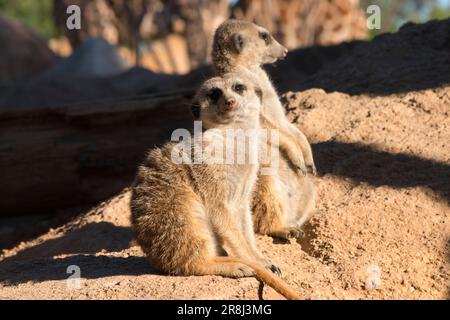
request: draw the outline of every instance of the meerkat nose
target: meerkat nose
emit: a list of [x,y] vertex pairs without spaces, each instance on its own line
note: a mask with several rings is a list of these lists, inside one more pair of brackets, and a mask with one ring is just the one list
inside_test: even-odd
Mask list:
[[233,109],[236,105],[236,101],[233,99],[228,99],[226,102],[229,109]]

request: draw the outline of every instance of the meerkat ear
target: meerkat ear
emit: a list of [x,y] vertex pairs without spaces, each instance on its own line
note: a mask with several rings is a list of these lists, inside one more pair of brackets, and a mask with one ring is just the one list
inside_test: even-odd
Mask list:
[[190,107],[191,112],[194,118],[194,120],[198,120],[200,117],[200,108],[201,108],[199,103],[198,102],[194,100],[191,104]]
[[255,88],[255,92],[258,97],[260,101],[261,103],[263,98],[263,93],[260,87],[256,86]]
[[236,52],[241,52],[243,48],[245,45],[245,41],[244,36],[240,33],[234,33],[232,37],[235,49],[238,51]]

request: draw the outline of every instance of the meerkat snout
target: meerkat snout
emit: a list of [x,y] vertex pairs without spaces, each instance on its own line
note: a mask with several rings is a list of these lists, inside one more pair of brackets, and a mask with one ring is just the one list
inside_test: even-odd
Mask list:
[[236,99],[233,97],[231,97],[229,92],[223,92],[223,90],[219,88],[212,88],[207,95],[208,98],[212,104],[216,106],[218,112],[225,113],[231,111],[237,107],[238,105]]
[[279,43],[275,40],[273,40],[275,43],[275,45],[273,45],[272,54],[273,52],[273,60],[270,60],[266,63],[274,63],[278,60],[282,60],[283,59],[287,56],[288,50],[288,49]]
[[226,103],[229,110],[230,110],[234,109],[236,105],[236,101],[232,98],[231,98],[227,100]]
[[[275,63],[277,60],[285,58],[288,52],[288,49],[282,45],[277,41],[275,39],[269,32],[261,27],[258,27],[264,31],[259,31],[259,38],[264,41],[262,48],[266,47],[268,53],[267,55],[263,55],[263,63]],[[269,58],[265,61],[264,58]]]
[[284,50],[283,50],[281,55],[279,59],[283,59],[287,56],[288,50],[288,49],[284,47]]

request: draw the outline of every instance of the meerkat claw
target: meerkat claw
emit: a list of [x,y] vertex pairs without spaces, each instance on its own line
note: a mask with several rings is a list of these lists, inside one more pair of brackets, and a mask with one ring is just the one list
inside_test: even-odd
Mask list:
[[306,176],[308,171],[305,167],[301,166],[303,167],[297,166],[297,170],[304,176]]
[[314,164],[310,165],[307,166],[307,171],[315,176],[317,175],[317,170]]
[[279,276],[283,275],[282,274],[282,271],[281,270],[277,265],[273,264],[272,263],[269,267],[269,268],[271,271]]
[[290,237],[288,238],[301,238],[305,236],[305,234],[303,230],[299,229],[295,229],[290,231],[288,236]]

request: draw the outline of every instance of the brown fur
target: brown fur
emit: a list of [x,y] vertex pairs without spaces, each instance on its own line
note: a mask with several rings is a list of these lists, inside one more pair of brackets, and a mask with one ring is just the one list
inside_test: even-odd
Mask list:
[[[178,144],[169,143],[162,147],[152,150],[145,161],[139,168],[133,188],[131,201],[132,223],[138,242],[152,265],[165,272],[177,275],[219,275],[227,277],[237,277],[256,276],[286,297],[292,299],[299,299],[299,295],[280,279],[264,268],[280,271],[271,261],[265,258],[256,247],[250,209],[253,189],[256,182],[258,164],[249,163],[239,164],[197,164],[185,163],[177,164],[173,162],[173,153]],[[201,87],[195,99],[199,108],[205,131],[202,143],[203,148],[217,144],[225,130],[232,128],[236,129],[259,128],[260,99],[257,94],[257,90],[247,79],[231,74],[223,77],[210,79]],[[233,91],[233,85],[238,82],[245,83],[247,88],[241,95]],[[216,101],[212,100],[211,93],[214,88],[219,88],[223,93]],[[236,107],[232,112],[225,108],[230,99],[235,99]],[[198,152],[194,147],[187,151],[192,160]],[[223,256],[225,251],[229,256]]]
[[272,63],[286,55],[287,50],[270,35],[268,42],[261,38],[262,33],[268,33],[266,29],[249,22],[237,20],[228,20],[218,27],[214,36],[213,51],[213,60],[215,71],[219,75],[229,72],[236,72],[253,78],[262,89],[261,126],[268,128],[278,128],[280,140],[279,142],[280,150],[284,156],[280,158],[280,166],[277,174],[263,177],[260,175],[253,204],[253,218],[256,232],[282,238],[297,237],[302,235],[300,226],[307,221],[314,211],[316,195],[313,184],[305,172],[316,173],[311,148],[304,134],[287,120],[277,94],[266,72],[260,67],[264,64]]

